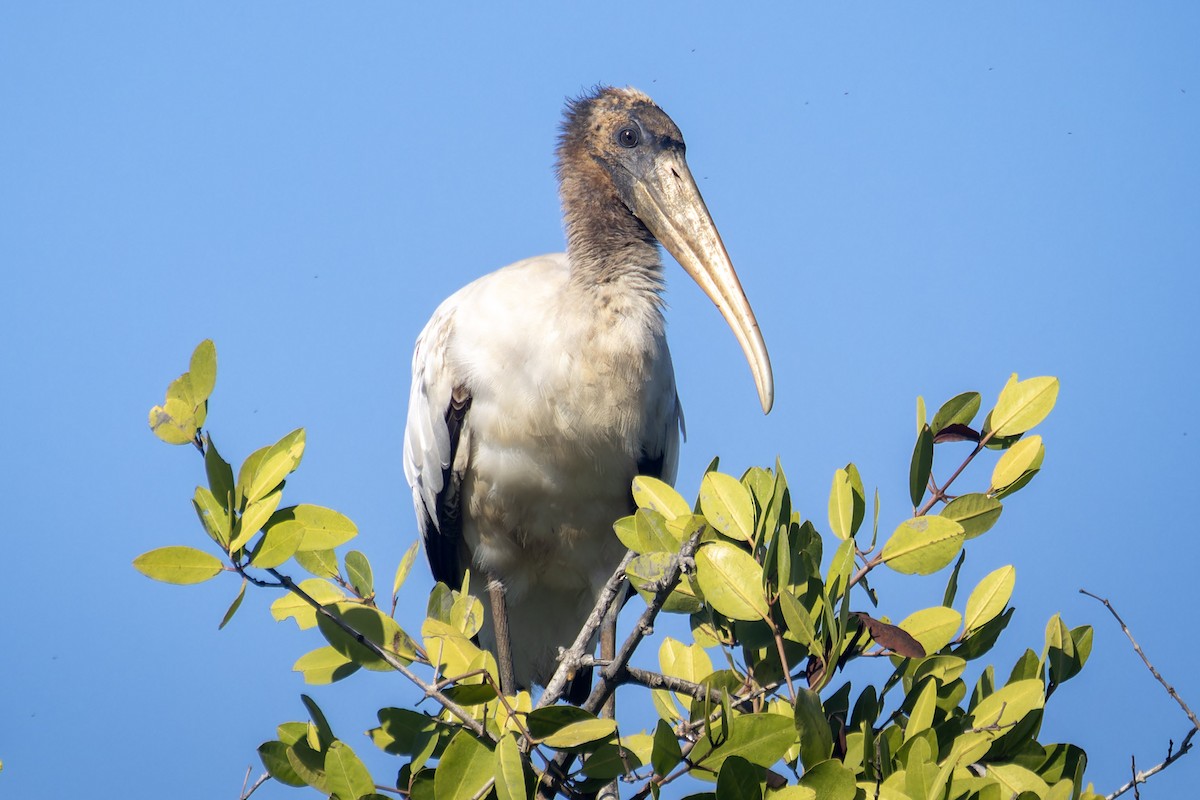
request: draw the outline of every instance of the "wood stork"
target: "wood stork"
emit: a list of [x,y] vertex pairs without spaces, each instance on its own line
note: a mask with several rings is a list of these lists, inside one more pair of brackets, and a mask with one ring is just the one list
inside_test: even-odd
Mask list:
[[773,375],[762,335],[721,239],[685,161],[683,137],[674,122],[645,95],[637,90],[605,87],[567,104],[556,158],[568,252],[526,259],[477,279],[439,305],[416,342],[403,460],[433,577],[457,588],[466,568],[486,579],[492,612],[480,633],[481,643],[497,654],[503,681],[544,685],[555,672],[559,648],[570,646],[624,552],[611,524],[632,510],[631,479],[640,473],[674,481],[682,420],[663,317],[660,241],[718,307],[739,341],[750,364],[764,413],[773,405]]

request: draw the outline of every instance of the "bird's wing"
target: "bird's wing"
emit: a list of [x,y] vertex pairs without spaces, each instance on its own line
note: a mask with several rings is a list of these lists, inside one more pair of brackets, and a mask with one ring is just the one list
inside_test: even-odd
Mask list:
[[451,338],[454,334],[454,303],[447,301],[435,313],[418,338],[414,352],[412,368],[413,375],[404,443],[404,471],[413,492],[414,503],[428,560],[435,580],[458,587],[464,570],[460,489],[470,453],[470,429],[468,423],[471,395],[456,375],[448,356]]

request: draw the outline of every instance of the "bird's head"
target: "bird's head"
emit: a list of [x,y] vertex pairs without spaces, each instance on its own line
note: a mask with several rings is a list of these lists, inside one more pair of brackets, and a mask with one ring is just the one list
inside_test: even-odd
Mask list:
[[[589,245],[605,246],[606,239],[619,237],[624,226],[621,211],[648,237],[660,241],[716,305],[736,335],[750,365],[764,412],[773,405],[773,377],[769,357],[757,322],[719,234],[685,160],[685,145],[679,128],[648,96],[632,88],[603,87],[567,105],[558,154],[558,169],[569,235],[587,239]],[[581,224],[583,220],[598,222],[609,230]]]

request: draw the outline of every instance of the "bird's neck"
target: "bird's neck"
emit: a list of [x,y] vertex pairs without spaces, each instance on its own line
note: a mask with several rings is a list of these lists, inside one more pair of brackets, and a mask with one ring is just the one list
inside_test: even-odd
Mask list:
[[622,292],[632,301],[643,300],[657,307],[661,304],[660,295],[663,288],[662,266],[658,242],[642,222],[618,199],[609,183],[567,179],[563,186],[564,216],[567,238],[567,252],[571,267],[571,286],[577,291],[608,295]]

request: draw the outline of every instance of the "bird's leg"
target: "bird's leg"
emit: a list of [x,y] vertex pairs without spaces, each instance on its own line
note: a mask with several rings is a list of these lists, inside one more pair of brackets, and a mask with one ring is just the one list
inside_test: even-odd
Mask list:
[[489,579],[488,588],[493,623],[496,639],[497,658],[502,693],[507,697],[515,693],[515,681],[504,586],[498,581]]
[[[616,628],[617,618],[620,608],[620,603],[614,602],[607,611],[601,625],[600,634],[600,653],[602,663],[606,666],[614,660],[616,655]],[[601,710],[601,716],[605,718],[615,718],[615,690],[609,696]]]

